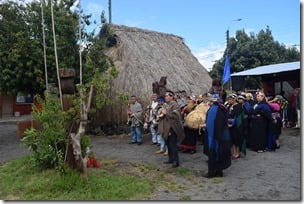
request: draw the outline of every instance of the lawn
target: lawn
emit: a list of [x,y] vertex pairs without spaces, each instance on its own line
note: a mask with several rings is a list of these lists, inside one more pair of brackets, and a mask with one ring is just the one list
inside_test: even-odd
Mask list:
[[[123,173],[115,174],[108,168],[103,168],[103,164],[106,167],[107,162],[101,162],[102,167],[99,169],[88,169],[87,176],[82,176],[77,172],[70,169],[64,174],[54,170],[40,170],[33,166],[28,157],[25,157],[5,163],[0,166],[0,199],[3,200],[146,200],[154,189],[153,180],[136,176],[127,172]],[[108,161],[108,166],[113,164]]]

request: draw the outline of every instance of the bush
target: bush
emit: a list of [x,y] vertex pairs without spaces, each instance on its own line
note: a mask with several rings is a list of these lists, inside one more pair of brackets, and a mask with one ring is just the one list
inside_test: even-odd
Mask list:
[[44,168],[54,168],[59,166],[64,163],[65,154],[67,145],[69,141],[67,135],[67,129],[69,118],[70,118],[67,112],[62,111],[59,99],[46,94],[44,100],[37,96],[38,102],[43,106],[42,110],[38,110],[36,106],[33,106],[33,115],[34,119],[38,121],[42,126],[42,130],[37,130],[33,128],[25,130],[25,136],[23,139],[24,144],[29,148],[32,153],[31,158],[37,166]]

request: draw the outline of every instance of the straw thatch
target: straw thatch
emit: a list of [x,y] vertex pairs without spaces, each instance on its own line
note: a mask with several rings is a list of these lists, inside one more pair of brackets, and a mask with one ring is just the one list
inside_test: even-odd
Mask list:
[[[212,81],[207,71],[192,54],[190,50],[185,44],[182,38],[176,35],[157,32],[136,28],[115,25],[111,24],[109,26],[116,39],[111,47],[106,51],[106,55],[112,59],[119,72],[119,77],[115,79],[114,86],[116,90],[138,96],[141,102],[145,105],[149,102],[152,91],[152,83],[160,80],[161,76],[167,76],[167,88],[173,91],[180,91],[185,90],[187,93],[202,94],[206,92],[210,89]],[[123,114],[124,119],[118,118],[121,113],[122,109],[116,107],[117,110],[113,110],[109,111],[111,115],[110,119],[105,119],[107,114],[103,113],[102,117],[107,121],[111,120],[119,123],[127,119]]]

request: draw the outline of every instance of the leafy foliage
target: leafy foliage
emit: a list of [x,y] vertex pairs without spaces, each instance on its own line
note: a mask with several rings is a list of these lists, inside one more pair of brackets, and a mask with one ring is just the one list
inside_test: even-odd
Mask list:
[[[38,97],[38,103],[42,105],[42,110],[38,110],[34,105],[34,110],[33,115],[34,119],[41,123],[43,128],[39,131],[34,129],[26,130],[24,141],[32,152],[32,158],[37,165],[43,168],[57,168],[62,169],[65,156],[66,158],[66,149],[70,141],[68,138],[69,130],[68,130],[72,123],[79,124],[81,115],[80,112],[80,103],[85,102],[89,96],[90,87],[93,85],[95,92],[94,96],[96,107],[101,108],[106,105],[114,104],[118,100],[128,100],[125,95],[112,90],[112,80],[118,76],[118,72],[111,61],[102,53],[105,48],[106,40],[95,38],[95,44],[91,45],[87,57],[86,66],[88,69],[85,76],[84,84],[77,86],[78,92],[77,94],[69,97],[69,100],[72,101],[73,106],[67,111],[62,111],[60,101],[57,97],[53,97],[46,92],[44,100]],[[81,137],[81,151],[83,158],[87,153],[87,147],[90,147],[90,140],[88,136]],[[92,114],[96,111],[92,108],[91,113]]]
[[[229,39],[229,44],[230,50],[229,54],[230,58],[231,73],[238,72],[253,68],[259,66],[296,61],[300,61],[300,55],[299,51],[295,48],[288,48],[284,45],[274,40],[270,29],[267,26],[266,30],[261,30],[256,36],[253,32],[249,35],[243,30],[239,30],[236,32],[236,36]],[[223,57],[219,61],[214,64],[212,69],[210,72],[210,76],[217,78],[221,78],[222,76],[224,64],[224,57],[227,52],[227,48]],[[261,88],[261,81],[257,78],[245,78],[245,87],[253,89]]]
[[31,38],[29,31],[29,26],[25,20],[26,16],[25,7],[13,2],[0,4],[0,11],[2,19],[0,22],[0,86],[2,92],[13,93],[20,91],[27,93],[41,92],[41,88],[43,85],[43,71],[40,69],[43,67],[42,60],[42,50],[38,41]]
[[[18,92],[41,94],[45,88],[44,66],[43,53],[43,43],[41,17],[41,6],[40,1],[32,1],[26,4],[10,0],[0,2],[0,11],[1,15],[0,26],[0,82],[1,92],[6,93],[15,94]],[[54,7],[55,25],[59,68],[74,68],[79,74],[79,56],[78,11],[74,6],[77,0],[54,0]],[[44,11],[44,16],[46,47],[48,78],[50,83],[57,83],[55,67],[54,47],[53,42],[51,18],[51,0],[47,0],[43,7]],[[83,57],[85,62],[88,46],[94,34],[93,32],[88,32],[84,29],[84,25],[90,25],[91,23],[89,19],[91,15],[86,15],[80,10],[82,22],[82,38],[84,42],[83,49]]]
[[39,121],[42,126],[42,130],[37,130],[32,128],[25,131],[25,136],[22,141],[27,145],[32,152],[32,158],[36,165],[43,168],[51,168],[60,167],[64,162],[64,158],[68,142],[66,130],[68,123],[69,118],[68,113],[61,110],[61,105],[59,100],[57,97],[53,97],[48,94],[45,95],[45,100],[41,99],[38,95],[38,102],[42,105],[43,109],[41,110],[37,109],[37,107],[33,106],[34,110],[32,114],[35,120]]

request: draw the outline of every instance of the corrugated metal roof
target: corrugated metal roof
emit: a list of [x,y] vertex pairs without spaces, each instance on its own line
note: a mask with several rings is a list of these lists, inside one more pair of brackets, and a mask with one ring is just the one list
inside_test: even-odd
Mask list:
[[296,61],[296,62],[285,63],[268,65],[264,66],[261,66],[247,70],[244,71],[231,74],[231,76],[238,76],[257,75],[261,75],[277,73],[291,71],[300,69],[300,61]]

